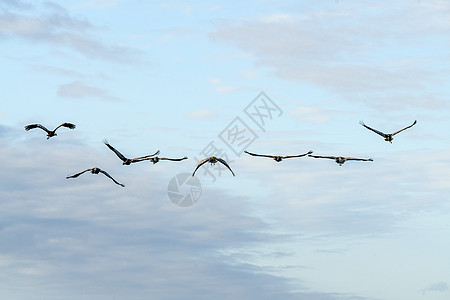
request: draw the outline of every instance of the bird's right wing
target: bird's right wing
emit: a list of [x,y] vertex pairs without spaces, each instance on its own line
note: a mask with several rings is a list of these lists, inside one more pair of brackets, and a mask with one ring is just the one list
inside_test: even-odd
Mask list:
[[93,169],[87,169],[83,171],[73,175],[69,176],[66,177],[66,179],[72,178],[76,178],[80,175],[88,171],[90,171]]
[[148,155],[139,157],[133,159],[133,161],[139,161],[147,159],[157,155],[161,152],[159,150],[157,151],[153,154]]
[[274,157],[273,155],[257,154],[249,152],[245,150],[244,151],[244,152],[250,155],[254,156],[265,157],[274,158]]
[[308,151],[308,152],[303,154],[297,155],[290,155],[286,156],[282,156],[280,157],[284,159],[287,158],[293,158],[302,157],[310,154],[314,152],[312,151]]
[[126,161],[128,159],[124,156],[117,150],[106,141],[108,140],[104,140],[104,144],[118,156],[122,161]]
[[387,136],[388,135],[378,130],[372,128],[366,125],[365,125],[363,121],[360,121],[359,123],[366,128],[384,137],[385,139]]
[[38,128],[39,128],[47,132],[48,133],[50,132],[47,128],[40,124],[32,124],[25,126],[25,130],[28,131],[31,129]]
[[225,160],[221,159],[222,158],[217,158],[217,160],[227,167],[231,172],[233,175],[234,176],[235,176],[234,172],[232,170]]
[[184,160],[189,158],[186,156],[185,157],[179,158],[169,158],[161,157],[158,159],[163,160],[178,161]]
[[373,159],[371,158],[366,159],[362,158],[357,158],[349,157],[344,158],[347,160],[365,161],[373,161]]
[[121,187],[125,187],[124,185],[118,182],[111,176],[105,171],[100,169],[99,171],[109,178],[115,183],[118,185],[123,186]]

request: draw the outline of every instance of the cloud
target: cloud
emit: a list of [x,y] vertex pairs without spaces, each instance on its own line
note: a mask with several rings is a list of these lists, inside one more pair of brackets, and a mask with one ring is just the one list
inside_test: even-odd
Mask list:
[[[321,293],[307,290],[285,278],[271,274],[272,268],[238,261],[243,253],[223,254],[226,249],[270,244],[283,238],[267,232],[269,225],[258,217],[246,214],[248,202],[246,198],[230,194],[218,188],[206,185],[201,199],[193,208],[178,208],[169,201],[166,192],[168,174],[176,174],[179,167],[170,164],[164,172],[159,169],[149,169],[147,163],[124,167],[102,147],[88,146],[76,140],[69,143],[62,138],[47,141],[27,138],[0,148],[0,157],[16,157],[3,163],[0,175],[0,240],[0,264],[2,268],[2,294],[10,299],[19,298],[35,299],[33,295],[46,298],[53,298],[68,295],[75,298],[96,299],[108,299],[113,295],[119,298],[146,299],[150,296],[160,299],[210,299],[219,293],[222,299],[359,299],[352,294]],[[126,188],[117,187],[106,176],[86,174],[76,179],[64,179],[67,174],[92,166],[99,166],[124,183]],[[279,256],[280,252],[275,250],[274,255]]]
[[296,107],[288,112],[288,115],[291,115],[297,118],[301,121],[307,121],[315,123],[323,123],[327,122],[331,120],[332,112],[333,111],[327,111],[327,110],[315,107]]
[[225,84],[221,79],[217,78],[210,78],[208,82],[214,86],[215,86],[215,90],[220,93],[230,93],[238,91],[244,89],[244,87],[237,86],[233,86]]
[[428,292],[445,292],[449,291],[449,287],[448,283],[444,282],[438,282],[440,283],[431,284],[431,285],[427,287],[422,289],[422,294],[426,294]]
[[217,115],[217,111],[209,110],[197,110],[199,111],[194,111],[187,114],[187,117],[191,119],[200,120],[210,120],[216,117]]
[[89,85],[81,81],[76,81],[71,83],[60,85],[58,91],[58,96],[75,99],[96,98],[106,101],[122,101],[121,99],[110,95],[109,92],[103,89]]
[[[256,66],[267,67],[278,77],[304,83],[311,83],[337,93],[347,100],[361,102],[373,107],[380,104],[380,97],[385,102],[398,102],[390,99],[392,92],[404,94],[403,101],[399,107],[412,105],[428,109],[426,102],[415,99],[418,95],[422,97],[438,90],[442,96],[432,97],[432,101],[445,103],[442,86],[447,80],[449,66],[444,58],[446,45],[445,33],[450,27],[447,19],[438,8],[431,5],[401,1],[394,7],[388,2],[371,3],[368,11],[367,4],[357,3],[330,4],[320,7],[299,5],[296,11],[251,17],[244,20],[223,21],[209,36],[214,40],[233,44],[254,57]],[[440,3],[447,8],[449,4]],[[436,37],[431,42],[430,36]]]
[[3,11],[0,15],[0,37],[14,39],[19,38],[29,42],[70,49],[89,58],[106,60],[123,63],[131,63],[136,61],[139,54],[137,50],[128,47],[117,45],[109,45],[101,41],[92,34],[100,29],[87,20],[72,16],[63,7],[53,3],[48,2],[33,11],[22,10],[18,12]]

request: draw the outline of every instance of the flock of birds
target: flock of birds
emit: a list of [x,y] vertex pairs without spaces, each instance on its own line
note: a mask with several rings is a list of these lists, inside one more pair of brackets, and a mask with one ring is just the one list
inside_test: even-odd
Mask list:
[[[277,155],[259,154],[243,151],[247,154],[258,157],[266,157],[274,159],[276,162],[280,162],[284,159],[291,158],[297,158],[307,156],[314,158],[318,158],[333,159],[340,166],[349,160],[362,161],[373,161],[373,158],[360,158],[337,156],[330,156],[312,155],[313,151],[298,155],[289,155],[283,156]],[[161,160],[175,161],[179,161],[187,159],[187,155],[181,158],[172,158],[160,157],[156,156],[161,152],[159,150],[152,154],[134,158],[127,158],[115,148],[109,144],[107,140],[104,140],[104,144],[112,151],[116,154],[119,159],[123,161],[123,165],[127,165],[148,160],[155,164]],[[71,123],[65,122],[56,127],[54,130],[50,130],[40,124],[32,124],[25,126],[25,130],[28,131],[32,129],[39,128],[43,130],[47,133],[47,139],[57,136],[56,130],[61,127],[65,127],[73,130],[77,125]],[[208,162],[213,165],[219,162],[222,164],[235,176],[234,172],[224,159],[213,156],[211,156],[200,161],[192,174],[193,177],[196,171],[204,164]],[[361,125],[383,137],[388,142],[392,143],[393,139],[393,136],[413,126],[417,123],[416,119],[412,124],[393,133],[387,134],[365,125],[363,121],[359,121]],[[125,187],[123,184],[117,181],[105,171],[97,167],[93,167],[82,171],[73,175],[67,176],[66,179],[75,178],[87,172],[91,172],[93,174],[97,174],[101,173],[108,177],[116,184]]]

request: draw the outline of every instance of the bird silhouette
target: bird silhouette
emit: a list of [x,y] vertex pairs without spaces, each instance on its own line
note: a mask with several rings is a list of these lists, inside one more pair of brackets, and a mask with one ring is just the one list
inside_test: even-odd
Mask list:
[[142,161],[145,159],[159,154],[160,151],[159,150],[157,151],[153,154],[139,157],[130,159],[121,154],[121,153],[108,143],[107,140],[104,140],[104,144],[111,150],[123,161],[123,165],[129,165],[132,163],[134,163]]
[[40,124],[32,124],[25,126],[25,130],[28,131],[35,128],[39,128],[47,132],[47,138],[48,139],[54,136],[57,136],[56,131],[58,128],[62,127],[66,127],[72,129],[73,129],[77,126],[73,124],[65,122],[66,123],[63,123],[58,126],[53,130],[52,131],[47,129],[47,128]]
[[311,155],[307,155],[310,157],[317,158],[321,158],[334,159],[337,164],[338,162],[339,166],[340,166],[349,160],[364,161],[373,161],[373,159],[371,158],[366,159],[360,158],[347,157],[337,156],[327,156]]
[[198,168],[207,162],[209,162],[213,165],[218,162],[222,163],[224,165],[230,170],[233,175],[234,176],[235,176],[234,172],[232,170],[228,164],[227,164],[225,160],[212,156],[207,158],[206,158],[200,161],[193,173],[192,176],[194,176]]
[[372,128],[366,125],[365,124],[363,121],[360,121],[359,123],[366,128],[384,137],[385,141],[392,143],[393,137],[395,135],[402,131],[403,131],[411,127],[417,123],[417,120],[415,120],[412,124],[393,133],[389,134],[384,133],[378,130]]
[[313,153],[313,151],[310,151],[304,154],[297,155],[279,156],[273,155],[257,154],[249,152],[245,150],[244,152],[250,155],[255,156],[265,157],[272,158],[277,162],[279,162],[283,160],[283,159],[290,158],[296,158],[305,156],[309,154]]
[[84,173],[89,171],[93,174],[103,173],[103,174],[109,178],[115,183],[120,186],[125,187],[124,185],[118,182],[111,176],[105,171],[100,169],[100,168],[95,167],[93,168],[87,169],[83,171],[73,175],[69,176],[66,177],[66,179],[72,178],[76,178],[80,175]]

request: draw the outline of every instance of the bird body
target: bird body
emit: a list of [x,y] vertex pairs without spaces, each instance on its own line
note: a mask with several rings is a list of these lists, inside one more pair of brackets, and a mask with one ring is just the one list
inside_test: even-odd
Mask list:
[[192,176],[194,176],[198,168],[207,162],[209,162],[213,165],[218,162],[222,163],[224,165],[230,170],[233,175],[234,176],[235,176],[234,172],[232,170],[228,164],[227,164],[225,160],[212,156],[207,158],[206,158],[200,161],[193,173]]
[[104,144],[111,150],[123,161],[123,165],[129,165],[132,163],[139,162],[151,157],[159,154],[160,151],[159,150],[157,151],[153,154],[139,157],[130,159],[121,154],[121,153],[108,143],[107,140],[104,140]]
[[56,131],[58,128],[62,127],[66,127],[70,129],[74,129],[76,126],[75,124],[64,122],[66,123],[63,123],[58,126],[53,130],[52,131],[47,129],[46,127],[40,124],[32,124],[25,126],[25,130],[28,131],[35,128],[39,128],[47,132],[47,138],[48,139],[54,136],[57,136]]
[[360,158],[347,157],[339,156],[327,156],[311,155],[307,155],[310,157],[317,158],[321,158],[334,159],[336,163],[340,166],[349,160],[364,161],[373,161],[373,159],[371,158],[366,159]]
[[383,137],[384,137],[385,141],[392,143],[393,139],[393,136],[399,133],[400,132],[405,130],[413,126],[417,123],[417,120],[415,120],[412,124],[393,133],[389,134],[387,134],[375,129],[368,126],[362,121],[360,121],[360,124],[366,128],[378,134]]
[[72,178],[76,178],[82,174],[89,171],[93,174],[97,174],[102,173],[109,178],[115,183],[120,186],[125,187],[124,185],[118,182],[111,176],[105,171],[99,168],[95,167],[93,168],[87,169],[83,171],[70,176],[67,176],[66,179]]
[[309,154],[313,153],[313,151],[310,151],[304,154],[297,155],[279,156],[274,155],[258,154],[252,153],[245,150],[244,152],[250,155],[255,156],[272,158],[277,162],[279,162],[283,160],[283,159],[290,158],[296,158],[305,156]]

